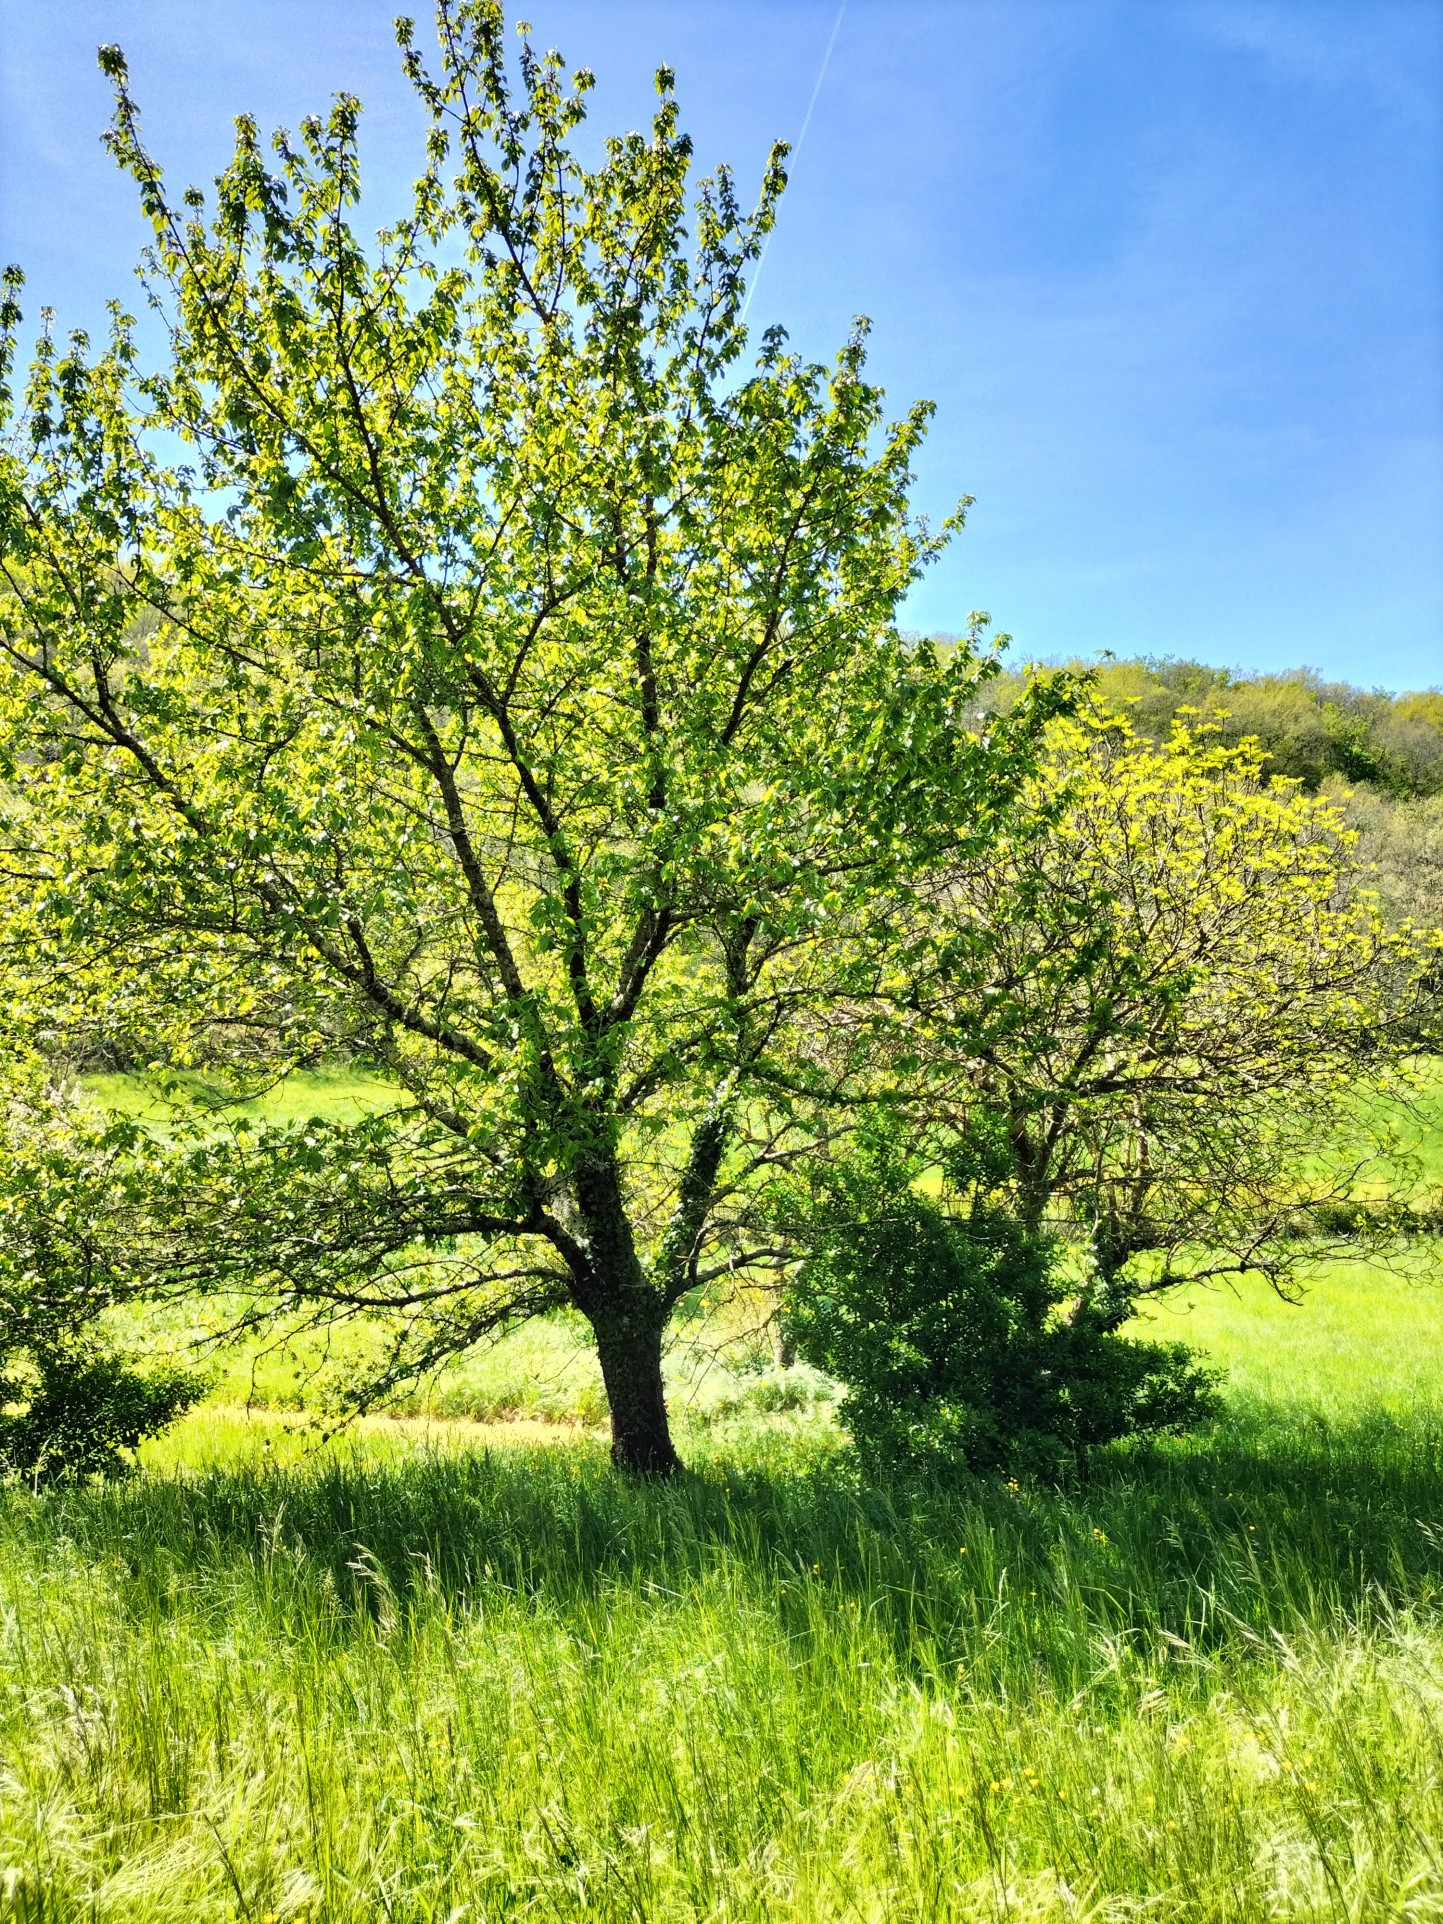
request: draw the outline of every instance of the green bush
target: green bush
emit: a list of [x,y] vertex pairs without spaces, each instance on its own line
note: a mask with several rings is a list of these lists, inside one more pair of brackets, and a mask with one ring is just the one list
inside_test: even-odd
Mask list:
[[46,1062],[21,1056],[9,1059],[0,1093],[0,1471],[31,1485],[117,1473],[126,1466],[126,1454],[198,1400],[205,1386],[174,1367],[137,1367],[116,1347],[112,1313],[145,1294],[143,1266],[136,1258],[130,1175],[139,1131],[130,1120],[111,1120],[70,1085],[55,1081]]
[[810,1214],[811,1254],[789,1296],[784,1321],[799,1356],[844,1382],[848,1392],[838,1414],[868,1465],[887,1472],[966,1468],[1056,1474],[1090,1448],[1128,1435],[1186,1431],[1214,1413],[1216,1379],[1183,1345],[1136,1342],[1119,1333],[1132,1304],[1087,1292],[1059,1275],[1051,1247],[1001,1209],[979,1197],[964,1216],[953,1216],[915,1192],[895,1157],[875,1150],[836,1176]]
[[146,1437],[158,1432],[201,1398],[204,1387],[195,1377],[175,1369],[155,1370],[143,1375],[109,1352],[70,1345],[6,1359],[10,1366],[0,1378],[0,1467],[32,1485],[120,1473],[127,1465],[127,1456]]

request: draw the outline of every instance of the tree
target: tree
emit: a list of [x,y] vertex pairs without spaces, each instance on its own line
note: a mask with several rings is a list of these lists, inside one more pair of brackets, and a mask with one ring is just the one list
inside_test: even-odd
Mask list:
[[1394,923],[1409,921],[1424,929],[1443,929],[1443,795],[1400,801],[1360,787],[1333,795],[1358,837],[1358,858],[1368,885],[1376,890],[1382,907]]
[[145,1274],[331,1315],[389,1311],[398,1335],[380,1387],[528,1314],[573,1303],[594,1329],[621,1465],[663,1474],[675,1465],[659,1374],[664,1325],[681,1296],[758,1254],[741,1202],[758,1174],[869,1090],[866,1046],[820,1058],[809,1040],[832,1006],[864,1007],[885,983],[900,931],[889,910],[930,866],[959,861],[997,832],[1052,696],[1040,695],[985,732],[969,720],[987,664],[976,640],[946,654],[898,635],[898,602],[945,537],[908,516],[909,466],[929,412],[922,404],[885,432],[859,326],[830,369],[800,362],[773,329],[744,373],[743,280],[773,219],[786,149],[773,149],[756,213],[740,213],[729,173],[702,183],[686,231],[689,154],[665,68],[652,132],[613,139],[592,169],[571,148],[591,79],[522,43],[514,86],[495,5],[440,0],[438,76],[399,23],[404,63],[429,120],[413,210],[366,248],[358,234],[357,102],[275,137],[274,173],[247,118],[214,195],[172,195],[142,139],[119,50],[101,49],[118,101],[109,140],[154,226],[146,283],[168,326],[169,360],[142,374],[131,322],[117,309],[107,347],[40,345],[2,469],[4,718],[9,753],[7,950],[14,1007],[53,1040],[89,1033],[161,1060],[271,1076],[328,1051],[356,1055],[397,1090],[393,1108],[353,1128],[183,1133],[134,1150],[148,1183],[116,1261]]
[[993,1182],[1029,1231],[1062,1233],[1084,1244],[1090,1269],[1076,1313],[1123,1322],[1140,1292],[1165,1290],[1183,1279],[1259,1271],[1283,1288],[1311,1239],[1367,1179],[1380,1178],[1366,1112],[1368,1093],[1387,1087],[1422,1036],[1439,940],[1385,925],[1376,901],[1356,886],[1352,832],[1334,804],[1282,779],[1262,780],[1257,746],[1229,747],[1179,724],[1160,747],[1102,711],[1055,722],[1032,806],[992,848],[958,866],[920,912],[949,922],[936,978],[915,988],[911,1050],[931,1066],[933,1085],[920,1106],[944,1156],[960,1142],[992,1160]]

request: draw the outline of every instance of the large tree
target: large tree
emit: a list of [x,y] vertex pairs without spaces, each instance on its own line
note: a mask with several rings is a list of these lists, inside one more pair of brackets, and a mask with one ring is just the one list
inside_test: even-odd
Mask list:
[[358,103],[345,96],[266,155],[248,118],[213,195],[171,192],[143,140],[119,50],[101,50],[118,99],[109,139],[154,228],[144,281],[166,327],[167,355],[143,371],[130,321],[117,310],[108,346],[43,344],[15,413],[1,478],[11,1013],[55,1041],[82,1030],[158,1058],[272,1075],[329,1050],[359,1056],[398,1093],[390,1109],[358,1126],[178,1134],[137,1146],[132,1280],[224,1287],[326,1316],[385,1309],[395,1320],[390,1376],[427,1366],[523,1314],[571,1303],[595,1330],[620,1464],[663,1474],[675,1464],[661,1387],[662,1332],[682,1295],[757,1254],[744,1202],[754,1175],[878,1085],[865,1023],[844,1052],[810,1044],[830,1008],[880,1006],[897,981],[897,900],[992,836],[1027,764],[1042,703],[979,730],[980,648],[909,646],[896,627],[899,602],[943,538],[908,515],[910,465],[928,408],[886,428],[858,329],[829,369],[800,362],[772,329],[748,368],[741,303],[785,177],[778,147],[750,216],[722,171],[687,201],[690,154],[664,68],[652,131],[611,139],[593,167],[572,146],[590,79],[525,44],[509,69],[495,5],[441,0],[435,75],[400,22],[402,57],[428,119],[426,157],[410,211],[368,246],[356,228]]

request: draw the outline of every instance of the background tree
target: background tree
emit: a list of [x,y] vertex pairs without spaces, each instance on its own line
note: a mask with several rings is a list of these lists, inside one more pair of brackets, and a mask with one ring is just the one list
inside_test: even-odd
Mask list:
[[1422,929],[1443,929],[1443,795],[1397,799],[1360,786],[1334,796],[1358,836],[1357,851],[1364,885],[1376,891],[1385,914],[1395,926],[1409,920]]
[[[1259,774],[1293,777],[1310,793],[1327,794],[1359,833],[1355,870],[1359,885],[1375,890],[1388,920],[1437,929],[1443,921],[1443,691],[1391,693],[1325,680],[1313,672],[1239,674],[1190,660],[1155,658],[1100,661],[1088,670],[1098,703],[1161,748],[1178,722],[1208,729],[1218,742],[1255,747],[1260,759]],[[1027,685],[1024,672],[1004,673],[988,694],[1002,708]]]
[[136,1152],[149,1184],[122,1257],[136,1272],[340,1315],[386,1309],[398,1333],[385,1381],[431,1364],[520,1315],[573,1303],[595,1331],[619,1463],[659,1473],[674,1466],[660,1373],[663,1328],[679,1297],[756,1253],[737,1202],[757,1174],[867,1088],[867,1052],[810,1047],[831,1006],[864,1007],[892,968],[900,926],[888,911],[924,869],[985,843],[1024,774],[1042,698],[983,735],[971,723],[982,656],[903,645],[895,610],[942,538],[908,517],[907,491],[926,406],[885,431],[858,329],[830,370],[800,363],[774,330],[744,373],[743,279],[772,220],[785,149],[774,149],[756,213],[743,216],[725,171],[701,185],[687,231],[688,161],[666,69],[652,131],[611,140],[593,169],[570,148],[591,79],[522,44],[513,85],[496,6],[441,0],[437,76],[399,23],[404,62],[429,120],[413,211],[367,249],[352,224],[360,193],[355,100],[276,138],[274,173],[247,118],[213,197],[171,194],[142,140],[118,49],[101,50],[118,95],[110,142],[154,226],[146,283],[168,326],[169,361],[142,376],[124,315],[103,352],[41,344],[1,477],[11,993],[37,1032],[135,1039],[169,1065],[205,1061],[268,1076],[337,1049],[367,1061],[397,1092],[392,1109],[359,1125],[179,1136]]
[[1368,1093],[1397,1087],[1403,1059],[1418,1045],[1439,943],[1390,928],[1352,873],[1354,837],[1334,804],[1282,779],[1263,781],[1257,746],[1231,747],[1181,726],[1159,747],[1102,711],[1053,724],[1036,800],[1053,798],[1051,825],[1039,834],[1036,810],[982,856],[959,865],[924,914],[943,913],[953,929],[936,982],[919,988],[911,1048],[939,1073],[929,1112],[940,1145],[968,1142],[992,1155],[1022,1224],[1081,1238],[1090,1255],[1092,1306],[1124,1320],[1140,1290],[1161,1290],[1186,1277],[1260,1271],[1283,1286],[1318,1227],[1375,1175]]

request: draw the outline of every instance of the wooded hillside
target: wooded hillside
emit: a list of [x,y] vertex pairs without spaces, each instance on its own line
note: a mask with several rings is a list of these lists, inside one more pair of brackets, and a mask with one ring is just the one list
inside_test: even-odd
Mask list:
[[[1391,920],[1409,917],[1429,927],[1443,922],[1443,691],[1435,689],[1394,694],[1326,680],[1308,667],[1284,673],[1237,673],[1185,659],[1148,657],[1066,665],[1091,671],[1101,700],[1125,714],[1138,734],[1162,742],[1178,719],[1212,725],[1224,744],[1253,738],[1265,752],[1264,773],[1298,780],[1306,792],[1324,791],[1344,803],[1350,821],[1359,832],[1358,855]],[[1002,677],[1003,699],[1021,692],[1025,677],[1017,671]]]

